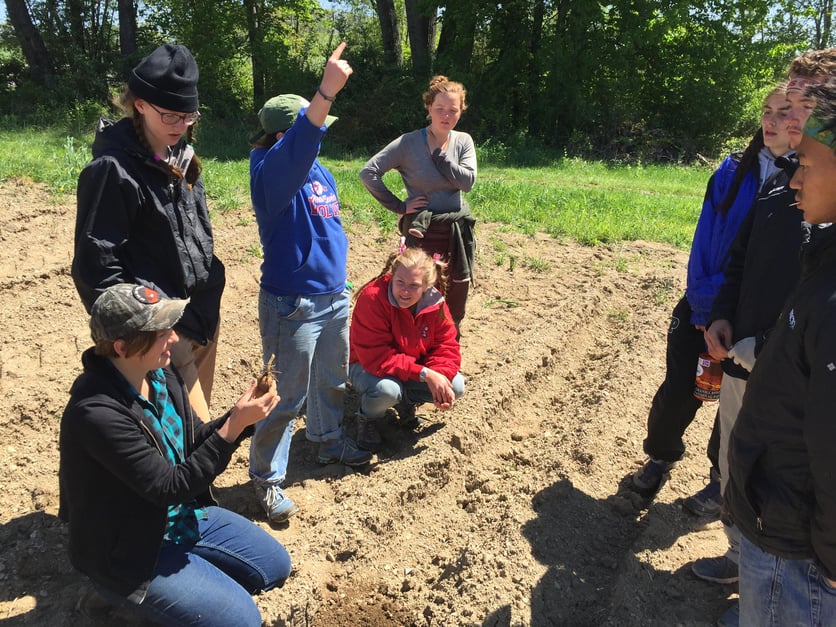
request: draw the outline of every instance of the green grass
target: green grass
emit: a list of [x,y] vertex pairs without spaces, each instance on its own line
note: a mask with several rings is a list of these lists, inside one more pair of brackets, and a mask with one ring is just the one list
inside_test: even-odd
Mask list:
[[[488,165],[480,169],[477,183],[467,197],[473,212],[479,220],[505,224],[509,229],[529,234],[542,230],[556,238],[570,238],[589,245],[639,239],[661,242],[684,248],[689,247],[710,170],[705,167],[638,165],[616,165],[557,157],[548,167],[519,168]],[[88,134],[72,136],[57,129],[19,128],[0,130],[0,180],[21,177],[46,184],[55,195],[73,195],[78,174],[89,159],[92,136]],[[233,144],[232,134],[224,141],[225,151],[196,149],[203,159],[205,183],[214,215],[249,209],[248,176],[248,150],[245,136]],[[348,228],[375,224],[387,231],[395,231],[395,217],[376,203],[359,181],[358,174],[364,162],[363,158],[340,159],[323,156],[322,161],[335,175],[343,208],[343,218]],[[403,186],[397,173],[389,172],[384,179],[396,194],[403,196]],[[496,250],[496,264],[508,264],[507,251]],[[518,261],[537,270],[537,259]],[[202,129],[203,137],[212,129]]]

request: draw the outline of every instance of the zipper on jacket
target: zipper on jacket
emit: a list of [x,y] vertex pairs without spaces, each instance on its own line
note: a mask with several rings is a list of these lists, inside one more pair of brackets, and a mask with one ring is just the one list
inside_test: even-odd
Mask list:
[[757,515],[756,520],[756,526],[757,530],[761,533],[763,533],[763,521],[761,517]]
[[153,432],[151,430],[144,422],[140,421],[139,423],[144,430],[146,430],[151,437],[151,439],[154,443],[155,447],[163,458],[165,458],[165,455],[160,445],[154,436]]

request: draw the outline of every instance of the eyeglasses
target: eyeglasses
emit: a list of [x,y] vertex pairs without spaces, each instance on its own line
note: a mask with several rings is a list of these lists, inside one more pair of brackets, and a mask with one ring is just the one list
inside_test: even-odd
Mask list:
[[146,101],[148,105],[160,115],[162,123],[169,125],[176,125],[181,122],[187,126],[190,126],[194,124],[200,119],[201,115],[199,112],[195,112],[184,114],[180,114],[169,112],[165,112],[161,111],[151,103]]

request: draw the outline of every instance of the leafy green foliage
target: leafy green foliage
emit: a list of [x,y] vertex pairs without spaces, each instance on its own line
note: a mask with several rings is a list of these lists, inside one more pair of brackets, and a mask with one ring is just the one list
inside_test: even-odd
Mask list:
[[[431,73],[444,73],[468,87],[470,107],[458,125],[487,150],[505,152],[504,159],[520,158],[537,163],[540,157],[526,157],[524,147],[619,162],[689,162],[699,154],[717,156],[725,150],[729,138],[749,137],[756,127],[761,90],[781,78],[791,57],[811,47],[829,45],[833,38],[830,3],[787,0],[615,0],[606,3],[557,0],[446,0],[420,3],[420,11],[437,18],[437,48]],[[349,44],[345,55],[355,70],[333,111],[342,119],[329,135],[328,150],[367,155],[402,133],[426,123],[421,97],[430,75],[417,75],[410,62],[403,0],[397,0],[403,65],[384,55],[376,2],[361,0],[321,3],[316,0],[148,0],[137,4],[136,51],[122,55],[116,0],[29,0],[28,13],[49,57],[45,80],[34,78],[16,35],[8,24],[0,28],[0,113],[32,124],[83,116],[90,105],[103,110],[131,67],[157,44],[170,40],[189,46],[199,63],[202,110],[237,131],[255,127],[255,113],[267,97],[285,92],[313,95],[328,55],[341,39]]]

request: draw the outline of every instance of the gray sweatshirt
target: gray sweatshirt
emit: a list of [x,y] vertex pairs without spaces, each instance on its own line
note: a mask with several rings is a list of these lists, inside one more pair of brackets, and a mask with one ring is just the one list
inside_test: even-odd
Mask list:
[[406,192],[406,198],[422,195],[428,196],[428,209],[436,213],[444,213],[458,211],[463,208],[462,192],[470,191],[476,179],[477,169],[475,147],[470,134],[451,130],[446,151],[431,155],[423,130],[419,129],[400,136],[371,158],[360,172],[360,179],[372,196],[386,208],[398,214],[405,213],[405,199],[401,200],[387,188],[382,179],[384,174],[391,170],[397,170],[401,175]]

